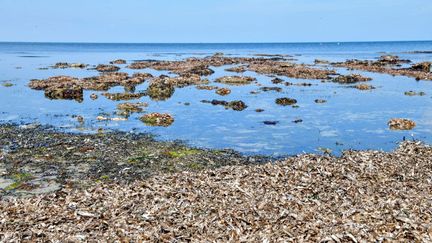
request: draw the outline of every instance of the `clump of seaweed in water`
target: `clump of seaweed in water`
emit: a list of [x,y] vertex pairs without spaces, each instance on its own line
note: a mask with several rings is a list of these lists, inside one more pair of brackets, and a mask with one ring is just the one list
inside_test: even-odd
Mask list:
[[139,119],[147,125],[152,126],[161,126],[166,127],[170,126],[174,122],[174,118],[169,114],[165,113],[151,113],[143,116]]

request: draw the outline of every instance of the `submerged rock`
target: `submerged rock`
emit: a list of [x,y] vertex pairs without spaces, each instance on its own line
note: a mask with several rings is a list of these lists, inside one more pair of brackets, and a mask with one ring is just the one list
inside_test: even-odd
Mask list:
[[408,119],[400,118],[393,118],[395,119],[391,119],[388,123],[389,128],[392,130],[412,130],[416,125],[417,124],[413,121]]
[[280,122],[278,121],[264,121],[263,123],[266,125],[276,125]]
[[215,82],[227,84],[232,85],[244,85],[249,84],[254,81],[256,81],[256,78],[252,77],[244,76],[223,76],[225,77],[221,77],[215,80]]
[[259,113],[264,112],[264,109],[258,108],[259,109],[255,109],[255,112]]
[[217,86],[201,85],[196,86],[197,89],[202,90],[216,90],[220,88]]
[[143,116],[139,119],[147,125],[152,126],[160,126],[167,127],[171,125],[174,121],[174,118],[169,114],[155,113],[151,113]]
[[286,106],[293,105],[297,103],[297,100],[296,99],[288,98],[277,98],[275,102],[275,103],[279,105]]

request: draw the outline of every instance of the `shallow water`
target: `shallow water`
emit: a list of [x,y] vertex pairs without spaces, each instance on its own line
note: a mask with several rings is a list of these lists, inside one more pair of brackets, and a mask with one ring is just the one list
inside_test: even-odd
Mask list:
[[[277,86],[283,88],[282,92],[263,92],[251,95],[249,91],[257,91],[260,87],[255,84],[244,86],[231,86],[213,83],[209,84],[232,89],[231,95],[222,97],[211,91],[197,89],[193,86],[177,88],[172,98],[166,101],[155,102],[144,96],[138,101],[150,103],[147,112],[168,112],[176,118],[174,124],[168,128],[146,126],[138,119],[141,114],[132,114],[128,121],[96,121],[98,114],[114,114],[118,103],[101,96],[96,101],[89,98],[90,94],[103,92],[86,91],[83,103],[67,100],[50,100],[44,97],[44,92],[30,89],[27,85],[30,79],[62,75],[81,77],[98,75],[98,71],[75,69],[58,69],[38,70],[58,62],[77,62],[95,65],[121,58],[131,63],[135,60],[150,59],[177,60],[192,56],[202,57],[217,52],[238,56],[249,56],[261,53],[293,55],[299,63],[312,63],[315,58],[333,61],[343,61],[347,59],[374,59],[385,53],[394,54],[414,62],[432,60],[432,54],[414,54],[409,51],[432,50],[432,42],[377,42],[373,43],[317,43],[295,44],[106,44],[0,43],[0,82],[9,81],[15,85],[11,87],[0,86],[0,122],[34,123],[48,124],[75,132],[93,132],[100,128],[153,133],[163,140],[182,139],[195,146],[211,148],[230,148],[249,154],[284,155],[305,152],[319,152],[321,148],[330,148],[336,153],[346,149],[376,149],[391,150],[404,138],[432,142],[432,81],[417,81],[413,78],[392,76],[383,74],[337,69],[338,73],[359,73],[374,79],[368,83],[378,88],[371,91],[362,91],[334,83],[323,83],[319,80],[305,80],[279,77],[293,83],[313,83],[311,87],[276,85],[269,82],[272,78],[250,72],[243,74],[256,77],[262,86]],[[388,120],[395,117],[408,118],[417,122],[417,127],[410,131],[389,131],[387,124]],[[243,100],[249,107],[243,111],[227,110],[223,107],[200,103],[204,100]],[[275,105],[275,98],[288,97],[298,99],[299,109]],[[236,75],[225,71],[225,67],[210,67],[217,72],[207,78],[211,81],[223,75]],[[117,65],[122,67],[121,72],[149,72],[155,75],[168,73],[152,70],[131,70],[122,65]],[[424,91],[426,96],[405,96],[404,91]],[[77,122],[73,115],[81,115],[86,119],[83,127]],[[265,120],[280,121],[274,126],[263,124]],[[136,91],[146,90],[148,83],[137,86]],[[109,92],[123,92],[123,87],[115,87]],[[316,104],[314,99],[325,99],[328,103]],[[259,108],[265,109],[261,114],[254,111]],[[303,123],[292,123],[297,119],[302,119]],[[189,102],[189,107],[183,104]]]

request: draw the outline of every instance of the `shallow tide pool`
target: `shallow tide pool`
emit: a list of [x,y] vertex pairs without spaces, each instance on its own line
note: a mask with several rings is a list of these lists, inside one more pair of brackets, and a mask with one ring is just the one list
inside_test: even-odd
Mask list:
[[[343,74],[357,73],[374,79],[367,84],[375,86],[375,90],[361,91],[346,85],[315,80],[296,79],[278,76],[285,81],[293,83],[311,83],[312,86],[289,86],[271,83],[272,77],[247,71],[243,75],[257,77],[257,83],[243,86],[233,86],[212,82],[219,77],[238,74],[225,71],[230,66],[210,67],[216,73],[207,77],[212,85],[232,89],[231,95],[221,97],[211,90],[199,90],[194,86],[176,89],[174,95],[169,100],[156,102],[146,96],[130,102],[145,102],[150,103],[144,113],[156,112],[173,114],[175,121],[171,127],[150,127],[139,121],[140,114],[132,114],[127,121],[99,121],[95,118],[100,115],[116,117],[116,105],[123,102],[112,101],[100,95],[104,92],[85,91],[83,103],[72,100],[51,100],[46,98],[43,91],[32,90],[27,86],[30,79],[40,79],[58,75],[68,75],[76,77],[86,77],[98,75],[98,71],[82,69],[42,69],[60,62],[78,62],[92,65],[105,64],[119,58],[127,60],[128,64],[136,60],[154,59],[167,60],[181,60],[188,57],[204,57],[221,51],[227,55],[250,57],[260,53],[293,55],[297,63],[312,64],[315,59],[334,61],[344,61],[348,59],[376,59],[384,53],[393,54],[416,62],[432,60],[432,53],[409,53],[413,51],[432,50],[432,42],[385,42],[377,43],[243,44],[129,44],[60,44],[0,43],[0,123],[36,123],[52,125],[70,132],[95,132],[99,129],[152,133],[162,140],[183,140],[193,146],[212,148],[231,148],[246,154],[259,154],[279,156],[307,152],[320,152],[328,148],[337,154],[346,149],[373,149],[392,150],[402,139],[416,139],[431,143],[432,139],[432,81],[417,81],[413,78],[337,68],[337,72]],[[242,111],[227,110],[222,106],[214,106],[200,101],[214,99],[230,101],[243,100],[249,108]],[[411,131],[391,131],[386,123],[392,118],[407,118],[416,122],[417,126]],[[275,98],[291,97],[298,101],[298,108],[275,105]],[[163,74],[172,75],[167,72],[148,69],[140,70],[127,69],[125,65],[118,65],[123,73],[148,72],[156,76]],[[281,92],[269,91],[256,94],[250,93],[266,86],[283,88]],[[426,92],[425,96],[405,96],[406,91]],[[136,87],[136,92],[147,90],[148,81]],[[123,92],[123,87],[114,87],[108,92]],[[94,92],[100,97],[94,101],[88,97]],[[84,116],[84,123],[80,124],[74,116]],[[263,121],[277,121],[277,125],[266,125]],[[327,103],[317,104],[315,99],[324,99]],[[5,83],[12,83],[12,87],[6,87]],[[259,113],[255,109],[265,109]]]

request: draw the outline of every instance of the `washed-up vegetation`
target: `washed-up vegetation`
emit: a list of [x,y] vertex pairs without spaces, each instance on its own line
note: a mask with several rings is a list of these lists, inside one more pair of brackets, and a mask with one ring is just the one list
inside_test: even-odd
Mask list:
[[[430,181],[432,154],[432,149],[419,143],[405,142],[395,152],[388,153],[376,151],[347,151],[339,158],[327,155],[303,155],[292,157],[280,162],[257,165],[231,166],[215,169],[208,169],[170,174],[162,174],[129,184],[120,184],[110,181],[109,176],[100,177],[100,182],[83,189],[78,189],[68,186],[52,194],[25,198],[3,198],[0,203],[0,241],[28,241],[96,241],[102,239],[109,241],[222,241],[279,242],[296,241],[319,242],[425,242],[432,241],[430,221],[432,217]],[[169,155],[177,159],[193,157],[196,151],[182,151]],[[133,161],[151,161],[155,154],[143,151],[142,156]],[[195,164],[188,164],[193,168],[200,168]]]

